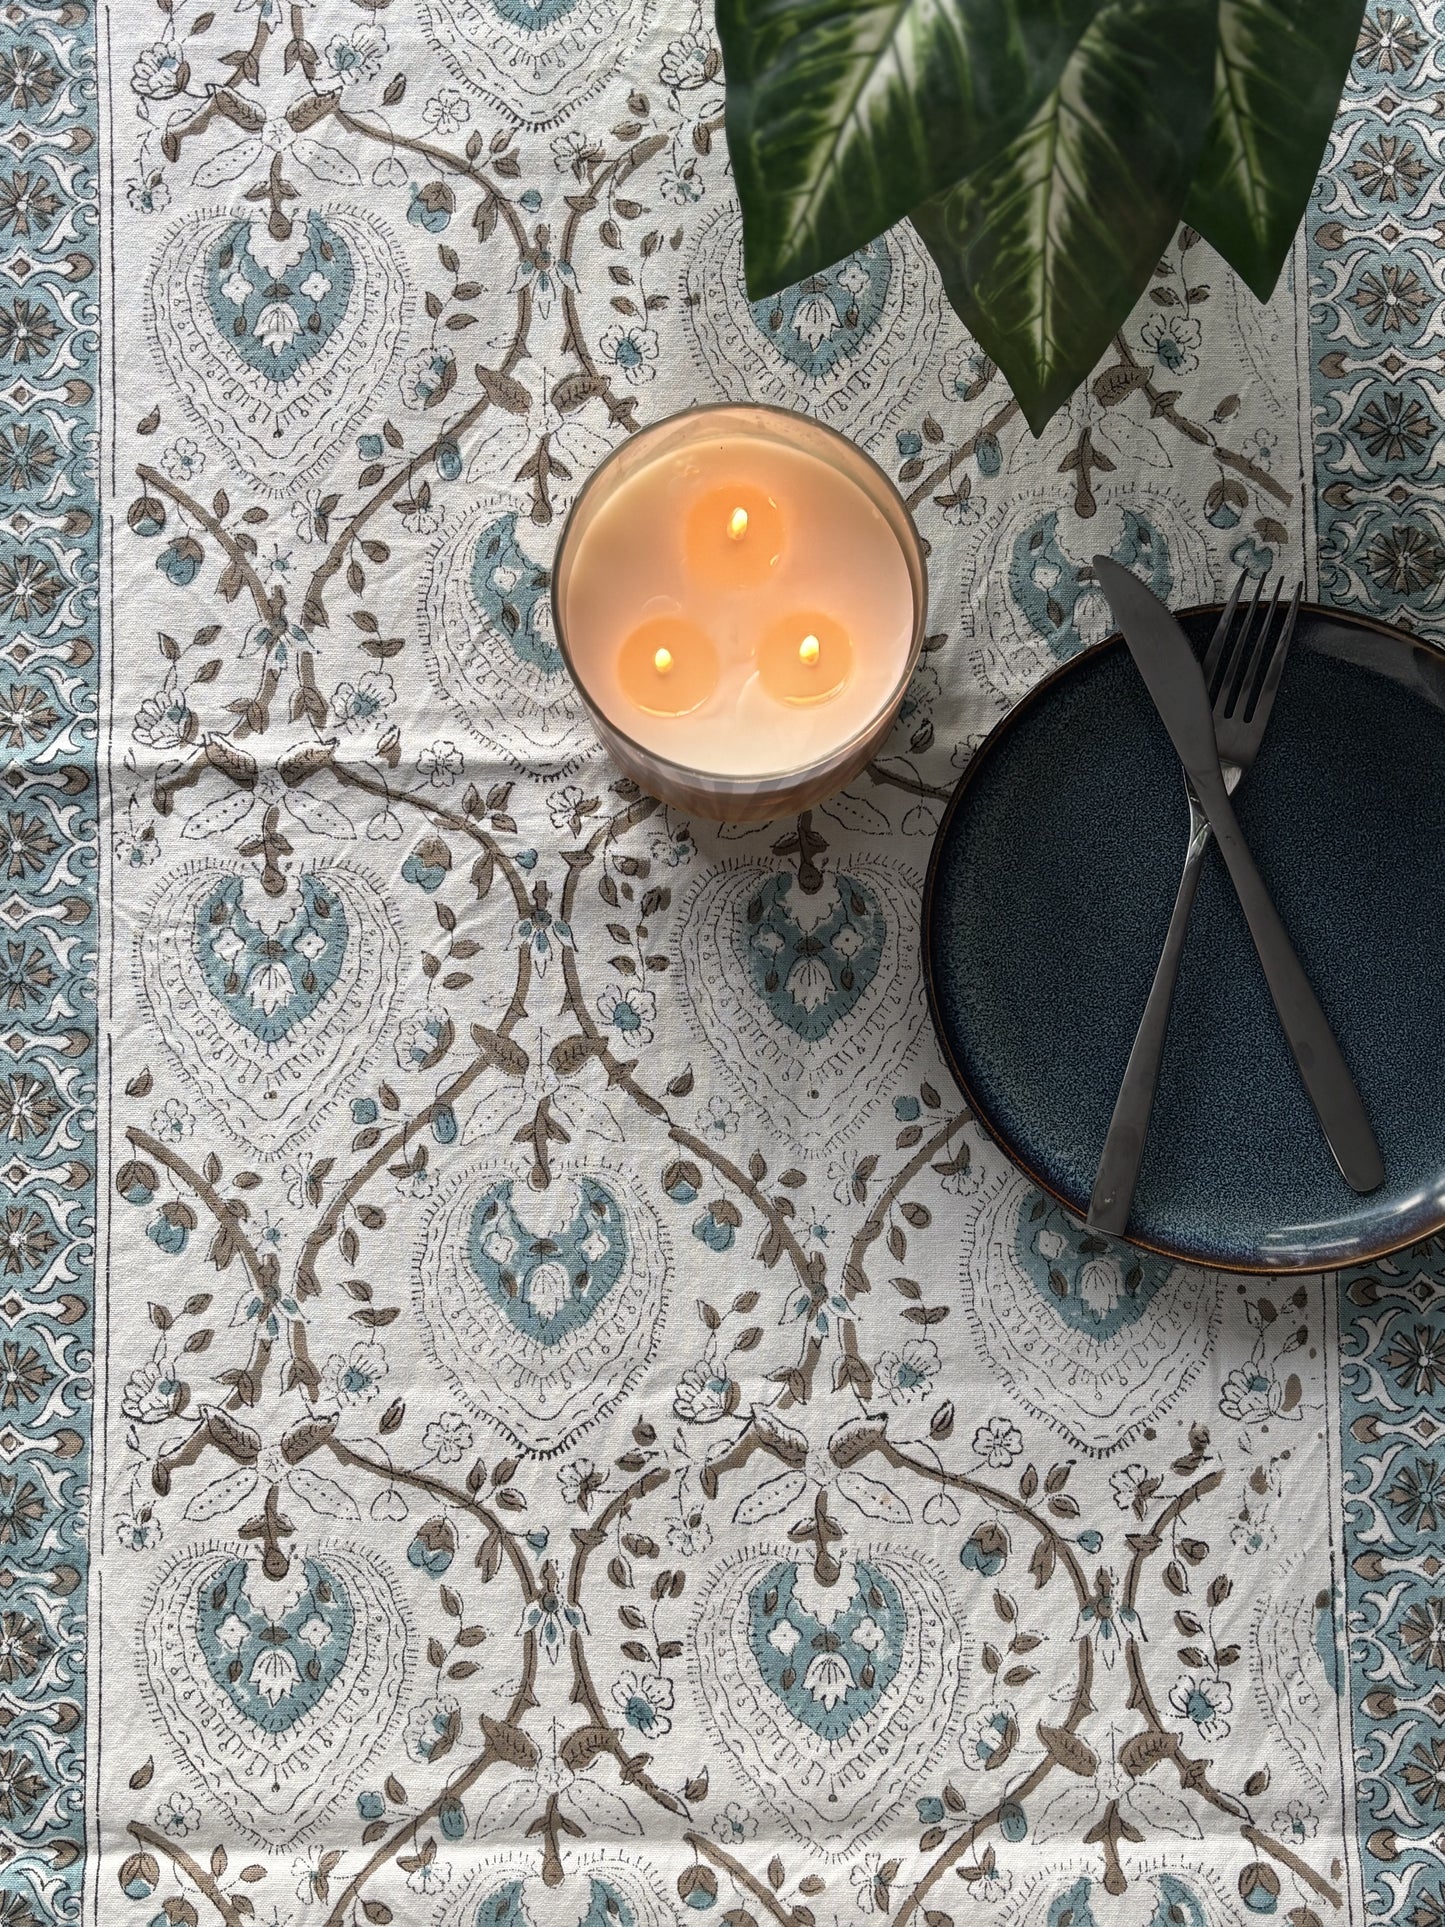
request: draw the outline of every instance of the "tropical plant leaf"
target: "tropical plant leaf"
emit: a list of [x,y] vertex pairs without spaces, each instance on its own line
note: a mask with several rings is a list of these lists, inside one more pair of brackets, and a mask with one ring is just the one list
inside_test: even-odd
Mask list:
[[971,332],[1003,371],[1035,435],[1094,365],[1140,295],[1169,241],[1198,158],[1210,113],[1217,0],[1105,0],[1066,64],[1058,84],[1013,141],[951,190],[914,210],[913,220],[940,269],[949,298]]
[[745,268],[749,294],[757,299],[827,267],[881,233],[925,197],[940,192],[987,159],[1022,127],[1051,88],[1101,0],[717,0],[717,24],[725,59],[728,145],[743,211]]
[[1184,214],[1264,300],[1271,294],[1308,201],[1335,115],[1361,25],[1365,0],[1220,0],[1213,112]]

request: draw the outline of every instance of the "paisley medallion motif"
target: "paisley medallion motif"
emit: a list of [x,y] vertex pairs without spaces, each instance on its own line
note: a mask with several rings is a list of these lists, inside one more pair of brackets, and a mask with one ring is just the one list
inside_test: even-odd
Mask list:
[[803,409],[836,428],[855,428],[865,441],[882,435],[906,406],[927,370],[943,324],[943,300],[937,274],[911,227],[902,223],[830,269],[767,299],[751,303],[745,295],[740,217],[735,205],[727,205],[699,226],[683,276],[683,308],[696,362],[720,397],[746,394],[756,401]]
[[597,94],[633,55],[652,26],[653,0],[539,0],[534,7],[529,0],[418,0],[422,29],[442,64],[462,86],[515,123],[537,129],[552,127]]
[[1162,599],[1179,608],[1214,594],[1215,563],[1198,528],[1199,514],[1170,488],[1132,481],[1127,489],[1096,482],[1087,516],[1051,485],[1009,492],[969,545],[963,569],[962,626],[976,674],[1001,699],[1011,704],[1049,670],[1110,633],[1115,624],[1093,576],[1091,556],[1102,551],[1141,577]]
[[265,895],[258,880],[206,861],[169,879],[143,922],[136,946],[140,995],[181,1072],[206,1103],[261,1156],[272,1156],[315,1130],[380,1038],[395,997],[400,947],[392,912],[368,876],[336,862],[302,871],[278,898]]
[[994,1374],[1028,1410],[1083,1451],[1101,1455],[1124,1443],[1169,1408],[1194,1379],[1212,1349],[1220,1312],[1222,1279],[1091,1235],[1027,1180],[996,1163],[981,1178],[977,1211],[963,1227],[962,1288],[965,1312]]
[[768,1807],[796,1837],[826,1854],[840,1854],[880,1832],[915,1792],[953,1730],[967,1671],[963,1634],[941,1582],[924,1560],[883,1548],[846,1559],[838,1583],[826,1588],[791,1554],[760,1549],[733,1557],[706,1580],[692,1624],[689,1651],[695,1700],[716,1740]]
[[1240,1915],[1221,1889],[1220,1877],[1212,1870],[1186,1863],[1174,1868],[1154,1865],[1142,1871],[1137,1864],[1140,1848],[1127,1849],[1127,1886],[1121,1895],[1109,1892],[1099,1869],[1074,1852],[1061,1862],[1032,1872],[1016,1887],[1000,1917],[1001,1927],[1236,1927]]
[[328,472],[346,435],[387,382],[399,348],[407,307],[406,287],[395,243],[373,216],[353,208],[327,207],[293,213],[290,238],[278,241],[267,232],[264,216],[194,213],[172,231],[154,261],[146,291],[146,325],[158,360],[188,414],[228,462],[259,487],[283,494]]
[[488,493],[442,533],[430,556],[420,608],[420,625],[428,671],[439,698],[487,747],[520,773],[567,774],[597,750],[596,741],[568,676],[552,627],[550,561],[532,548],[537,534],[510,497]]
[[411,1668],[411,1637],[397,1602],[395,1583],[378,1560],[354,1547],[327,1543],[293,1555],[289,1571],[279,1580],[266,1577],[258,1553],[213,1545],[192,1545],[172,1559],[158,1578],[145,1615],[139,1656],[142,1688],[158,1726],[200,1783],[244,1832],[278,1848],[304,1836],[359,1779],[391,1733]]
[[756,860],[736,859],[700,876],[683,899],[677,927],[676,954],[691,1029],[715,1055],[721,1076],[799,1141],[821,1139],[829,1147],[851,1135],[906,1064],[918,1042],[923,1016],[916,959],[904,939],[916,916],[916,881],[907,870],[873,857],[848,854],[814,894],[805,892],[793,872]]
[[627,1853],[589,1849],[564,1855],[561,1882],[548,1887],[538,1870],[536,1855],[508,1854],[480,1861],[457,1888],[449,1890],[435,1921],[435,1927],[678,1927],[678,1914],[653,1870]]
[[639,1180],[619,1168],[593,1163],[584,1171],[554,1170],[551,1185],[541,1193],[494,1164],[460,1173],[439,1196],[429,1214],[414,1273],[415,1300],[427,1351],[461,1403],[500,1428],[521,1449],[541,1455],[561,1449],[617,1405],[639,1378],[655,1349],[664,1314],[668,1260],[663,1230]]
[[1314,1560],[1297,1550],[1272,1571],[1270,1588],[1254,1604],[1249,1652],[1249,1672],[1255,1701],[1266,1724],[1291,1759],[1311,1804],[1327,1804],[1338,1767],[1335,1746],[1336,1702],[1347,1681],[1337,1621],[1337,1601],[1323,1550]]
[[254,1602],[254,1569],[238,1557],[200,1591],[196,1631],[210,1675],[243,1717],[269,1734],[287,1731],[319,1702],[343,1668],[356,1628],[351,1600],[343,1581],[325,1565],[311,1558],[303,1561],[304,1590],[274,1615],[268,1601]]

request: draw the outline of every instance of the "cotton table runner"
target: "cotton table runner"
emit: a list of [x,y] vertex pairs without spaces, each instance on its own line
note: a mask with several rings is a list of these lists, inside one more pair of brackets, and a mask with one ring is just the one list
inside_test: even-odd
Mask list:
[[[927,1028],[916,953],[920,881],[943,801],[986,731],[1030,685],[1109,626],[1085,564],[1103,548],[1178,606],[1215,597],[1240,569],[1302,577],[1308,593],[1438,634],[1445,575],[1440,449],[1442,8],[1371,5],[1325,169],[1282,288],[1261,308],[1187,229],[1096,376],[1034,442],[906,226],[775,299],[746,300],[711,13],[669,0],[14,0],[0,18],[0,885],[5,1056],[0,1071],[0,1923],[677,1927],[695,1914],[749,1927],[1401,1922],[1440,1927],[1445,1766],[1445,1263],[1429,1248],[1342,1278],[1234,1281],[1099,1243],[1011,1171],[965,1116]],[[898,478],[931,548],[929,647],[887,750],[845,796],[797,821],[721,831],[655,806],[599,757],[559,660],[547,596],[555,535],[580,482],[627,434],[683,405],[727,396],[804,409],[856,439]]]

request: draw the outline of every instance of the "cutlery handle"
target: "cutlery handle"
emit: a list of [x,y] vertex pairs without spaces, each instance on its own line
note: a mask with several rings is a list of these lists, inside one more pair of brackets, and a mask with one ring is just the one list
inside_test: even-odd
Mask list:
[[1384,1181],[1384,1164],[1356,1086],[1240,831],[1221,779],[1196,788],[1231,876],[1283,1028],[1332,1153],[1346,1182],[1359,1194],[1373,1191]]
[[1124,1235],[1141,1166],[1143,1150],[1155,1094],[1176,980],[1204,857],[1211,835],[1208,823],[1201,823],[1191,838],[1163,946],[1113,1110],[1086,1218],[1090,1229],[1112,1236]]

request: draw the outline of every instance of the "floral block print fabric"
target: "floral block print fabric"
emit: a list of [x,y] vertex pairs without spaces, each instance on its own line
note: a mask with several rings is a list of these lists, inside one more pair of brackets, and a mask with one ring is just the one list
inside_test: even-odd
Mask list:
[[[695,1915],[742,1927],[1156,1927],[1445,1921],[1438,1829],[1445,1809],[1445,1257],[1428,1249],[1347,1277],[1239,1284],[1096,1241],[1007,1169],[960,1108],[927,1029],[916,962],[919,885],[943,799],[991,723],[1108,621],[1083,565],[1102,547],[1180,604],[1267,569],[1427,631],[1441,624],[1442,8],[1371,5],[1333,144],[1290,272],[1262,308],[1187,229],[1095,377],[1035,443],[906,226],[774,299],[746,300],[711,15],[673,0],[19,0],[0,13],[0,1156],[0,1923],[165,1927],[679,1927]],[[677,817],[617,778],[569,691],[550,621],[549,568],[561,517],[596,461],[639,427],[689,402],[746,396],[810,412],[858,440],[899,478],[933,552],[929,648],[888,746],[851,791],[801,819],[739,832]]]

